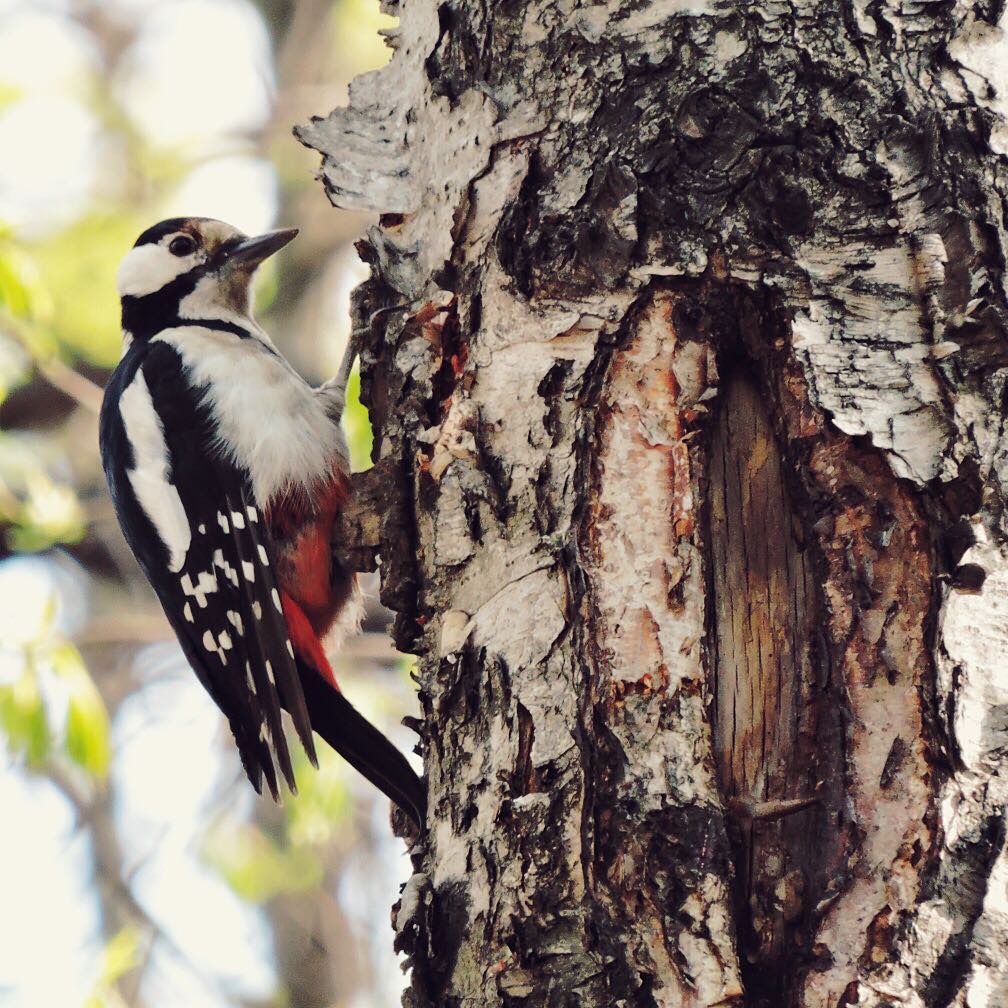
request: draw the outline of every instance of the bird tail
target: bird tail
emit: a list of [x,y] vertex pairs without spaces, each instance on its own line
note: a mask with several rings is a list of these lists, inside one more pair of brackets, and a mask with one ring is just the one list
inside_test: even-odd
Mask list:
[[333,688],[308,663],[298,660],[305,700],[313,730],[415,822],[419,829],[423,829],[426,817],[426,788],[402,754],[382,733],[357,711],[341,692]]

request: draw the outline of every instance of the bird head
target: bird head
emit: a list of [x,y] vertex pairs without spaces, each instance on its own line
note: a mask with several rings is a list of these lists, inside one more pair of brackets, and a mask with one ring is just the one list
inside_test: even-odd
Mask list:
[[134,337],[146,330],[153,332],[172,324],[184,324],[187,319],[250,317],[250,291],[252,277],[261,263],[293,239],[298,233],[296,229],[276,230],[251,238],[226,223],[208,218],[188,217],[165,220],[143,232],[121,264],[117,274],[117,289],[122,300],[124,329]]

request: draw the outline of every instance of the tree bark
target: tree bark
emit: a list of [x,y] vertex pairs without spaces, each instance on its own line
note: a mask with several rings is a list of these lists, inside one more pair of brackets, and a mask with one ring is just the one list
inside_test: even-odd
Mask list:
[[639,0],[597,4],[409,0],[398,7],[391,63],[351,85],[350,105],[297,130],[323,157],[322,180],[334,205],[384,214],[359,247],[373,274],[354,296],[365,396],[375,428],[378,516],[372,525],[398,646],[420,656],[421,733],[431,796],[427,835],[393,920],[413,968],[406,1006],[994,1006],[1008,1003],[1005,825],[1008,637],[1005,213],[1007,131],[999,92],[1002,4]]

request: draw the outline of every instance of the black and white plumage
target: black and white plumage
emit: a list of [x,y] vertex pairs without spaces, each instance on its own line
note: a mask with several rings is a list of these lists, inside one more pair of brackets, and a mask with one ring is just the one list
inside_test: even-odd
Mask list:
[[280,711],[286,708],[309,758],[315,762],[313,728],[419,823],[424,818],[424,787],[400,753],[347,702],[340,692],[319,641],[338,618],[351,618],[357,593],[354,575],[333,566],[328,543],[333,520],[348,490],[347,452],[338,423],[346,374],[320,389],[310,388],[282,357],[248,312],[249,283],[260,261],[291,239],[296,232],[275,232],[251,240],[219,221],[190,218],[165,221],[141,235],[118,272],[126,350],[106,389],[100,424],[102,459],[117,515],[127,540],[154,589],[194,671],[227,718],[252,784],[278,794],[278,772],[293,790],[295,781]]

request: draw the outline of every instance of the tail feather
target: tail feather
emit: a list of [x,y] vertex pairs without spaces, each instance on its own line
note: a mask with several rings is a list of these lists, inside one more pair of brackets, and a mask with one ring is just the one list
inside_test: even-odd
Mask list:
[[426,790],[424,784],[397,748],[374,726],[355,709],[341,692],[334,689],[311,667],[299,659],[298,664],[304,696],[313,730],[412,819],[419,828],[423,829],[426,817]]

